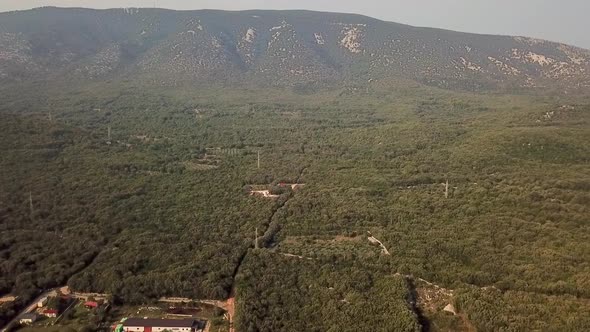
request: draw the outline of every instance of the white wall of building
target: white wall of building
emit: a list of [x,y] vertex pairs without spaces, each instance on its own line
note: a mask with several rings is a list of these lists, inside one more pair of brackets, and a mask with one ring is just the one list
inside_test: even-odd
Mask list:
[[[161,327],[153,327],[151,332],[161,332],[167,330],[167,331],[180,332],[189,332],[193,331],[192,328],[181,328]],[[124,330],[126,332],[144,332],[144,327],[125,327]]]

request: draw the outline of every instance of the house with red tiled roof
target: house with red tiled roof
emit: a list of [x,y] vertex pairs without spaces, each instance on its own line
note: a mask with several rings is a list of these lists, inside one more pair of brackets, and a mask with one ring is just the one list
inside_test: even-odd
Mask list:
[[84,305],[86,308],[93,309],[97,308],[100,305],[97,302],[93,301],[88,301],[84,303]]
[[44,316],[51,318],[53,318],[57,317],[58,313],[58,311],[54,309],[47,309],[42,312]]

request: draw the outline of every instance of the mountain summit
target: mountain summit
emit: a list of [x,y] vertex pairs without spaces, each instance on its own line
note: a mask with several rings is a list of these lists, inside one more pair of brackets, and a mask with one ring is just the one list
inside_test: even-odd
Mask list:
[[46,8],[0,14],[0,81],[8,82],[15,81],[134,79],[160,84],[175,85],[182,83],[201,84],[250,84],[270,86],[361,84],[376,81],[412,80],[439,87],[465,89],[532,88],[590,88],[590,51],[572,46],[532,38],[470,34],[429,28],[422,28],[382,21],[364,16],[304,11],[250,11],[232,12],[208,10],[182,11],[131,8],[103,10]]

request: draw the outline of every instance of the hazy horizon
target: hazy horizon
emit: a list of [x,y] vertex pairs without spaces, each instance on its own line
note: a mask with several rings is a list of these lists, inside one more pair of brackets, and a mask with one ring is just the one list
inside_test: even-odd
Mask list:
[[272,10],[295,9],[361,14],[383,20],[418,26],[453,30],[472,33],[526,36],[570,44],[590,49],[590,21],[585,18],[590,9],[590,1],[580,0],[567,0],[559,2],[548,0],[521,0],[515,3],[509,0],[500,0],[492,2],[475,2],[471,0],[420,0],[410,3],[400,0],[384,1],[380,0],[354,1],[345,0],[339,1],[324,1],[302,0],[297,1],[279,0],[248,0],[239,2],[224,0],[206,0],[202,1],[170,0],[165,2],[150,0],[128,0],[124,1],[108,0],[83,0],[79,1],[63,0],[22,0],[18,1],[6,0],[0,2],[0,12],[28,9],[45,6],[93,8],[97,9],[131,7],[154,7],[179,10],[216,9],[225,10],[272,9]]

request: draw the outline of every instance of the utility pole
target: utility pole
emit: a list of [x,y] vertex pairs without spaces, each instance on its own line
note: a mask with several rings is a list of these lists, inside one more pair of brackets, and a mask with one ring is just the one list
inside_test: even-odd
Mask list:
[[33,215],[34,207],[33,205],[32,192],[29,192],[29,198],[30,212],[31,216]]
[[260,169],[260,151],[258,151],[258,155],[257,168]]
[[259,249],[258,240],[258,228],[256,228],[255,231],[255,249]]
[[449,182],[447,178],[445,185],[445,198],[448,198],[448,194]]
[[108,129],[108,141],[111,141],[111,128],[109,124]]

